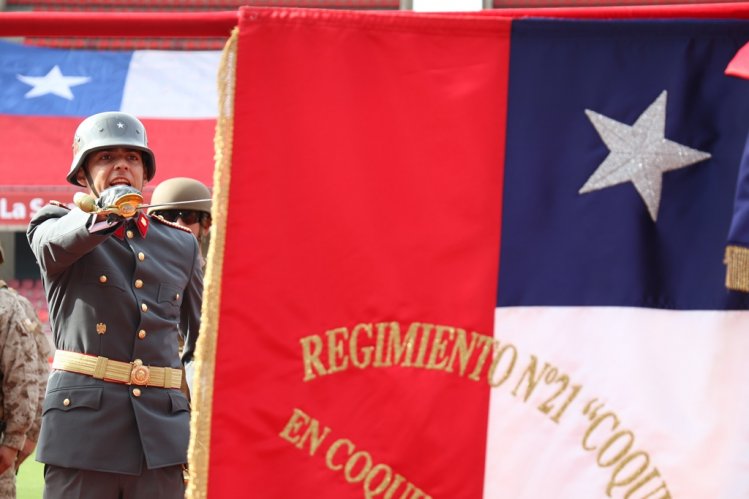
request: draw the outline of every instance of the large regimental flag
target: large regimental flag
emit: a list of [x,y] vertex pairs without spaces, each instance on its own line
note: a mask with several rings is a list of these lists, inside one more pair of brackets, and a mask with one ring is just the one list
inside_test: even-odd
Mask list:
[[238,34],[227,51],[220,158],[214,184],[220,201],[215,206],[220,236],[212,242],[205,309],[218,331],[203,331],[192,455],[195,478],[190,486],[213,497],[235,497],[238,487],[249,496],[342,498],[376,494],[382,497],[481,497],[489,387],[478,376],[489,360],[498,260],[505,94],[509,20],[485,18],[429,18],[358,13],[259,9],[242,11]]
[[727,20],[592,20],[512,19],[494,15],[446,15],[245,8],[222,61],[214,220],[193,409],[190,493],[191,497],[335,498],[566,498],[664,499],[669,497],[735,499],[749,496],[749,392],[741,374],[749,344],[749,297],[725,289],[723,258],[742,151],[749,126],[749,84],[722,73],[733,55],[749,38],[749,22]]

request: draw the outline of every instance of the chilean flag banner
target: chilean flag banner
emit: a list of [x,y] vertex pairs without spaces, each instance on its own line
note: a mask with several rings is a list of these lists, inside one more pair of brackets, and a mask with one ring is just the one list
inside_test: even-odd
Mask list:
[[748,296],[726,290],[723,257],[732,216],[737,174],[749,126],[749,83],[722,74],[734,54],[749,38],[749,24],[744,20],[658,20],[642,21],[517,20],[512,23],[499,277],[494,332],[500,360],[492,383],[484,493],[486,497],[740,498],[749,496],[749,391],[742,379],[749,340]]
[[0,146],[7,158],[13,158],[13,165],[4,168],[0,188],[0,225],[26,226],[34,211],[51,199],[70,202],[74,188],[65,184],[71,153],[73,135],[78,124],[89,115],[105,111],[124,111],[139,116],[149,132],[149,144],[158,160],[156,182],[173,176],[191,176],[210,185],[213,162],[213,141],[217,111],[216,80],[220,51],[106,51],[50,49],[0,42]]
[[742,152],[749,125],[749,84],[722,73],[734,53],[749,40],[749,23],[737,20],[616,19],[600,20],[521,19],[476,15],[419,15],[307,10],[244,8],[221,61],[213,237],[209,256],[193,409],[189,496],[217,498],[234,496],[348,498],[740,498],[749,496],[749,398],[745,370],[749,328],[746,295],[725,289],[723,257]]

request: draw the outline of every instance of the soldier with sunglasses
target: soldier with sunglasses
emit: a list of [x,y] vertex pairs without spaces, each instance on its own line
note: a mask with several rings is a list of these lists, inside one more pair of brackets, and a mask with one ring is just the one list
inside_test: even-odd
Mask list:
[[[176,177],[161,182],[154,190],[150,204],[159,206],[147,209],[149,214],[160,217],[168,221],[182,225],[190,229],[196,238],[204,254],[208,243],[208,237],[212,222],[211,211],[211,193],[207,186],[195,179],[184,177]],[[168,207],[172,203],[176,203],[173,208]]]
[[[161,182],[155,189],[152,195],[150,204],[157,206],[148,209],[149,214],[186,227],[193,233],[201,248],[203,256],[206,252],[208,243],[208,236],[212,222],[211,213],[211,193],[207,186],[195,179],[184,177],[176,177]],[[194,364],[191,360],[185,363],[185,375],[189,393],[193,391]],[[201,261],[205,266],[205,258],[201,257]],[[168,204],[179,203],[170,208]],[[184,348],[184,344],[180,343],[180,348]]]

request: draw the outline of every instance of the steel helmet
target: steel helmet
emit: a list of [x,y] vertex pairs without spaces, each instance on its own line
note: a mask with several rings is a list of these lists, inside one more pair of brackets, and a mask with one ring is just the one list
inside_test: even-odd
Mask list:
[[[176,177],[161,182],[155,189],[152,195],[150,204],[154,205],[178,202],[184,203],[175,206],[174,209],[185,210],[192,210],[204,212],[210,215],[211,211],[211,193],[207,186],[195,179],[184,177]],[[147,210],[149,214],[155,211],[171,209],[167,206],[156,206]]]
[[151,180],[155,173],[155,159],[152,150],[148,147],[145,127],[135,116],[122,112],[104,112],[90,116],[80,123],[75,133],[73,144],[73,158],[67,180],[71,184],[83,187],[76,178],[78,170],[83,166],[87,156],[90,152],[113,147],[123,147],[141,151],[146,172],[146,181]]

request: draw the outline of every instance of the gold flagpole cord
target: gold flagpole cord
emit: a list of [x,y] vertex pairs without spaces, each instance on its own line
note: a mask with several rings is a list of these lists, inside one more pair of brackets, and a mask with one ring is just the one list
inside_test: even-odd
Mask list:
[[193,384],[191,424],[191,433],[188,455],[190,474],[186,495],[187,499],[203,499],[207,498],[210,451],[213,390],[215,359],[219,328],[222,276],[228,209],[232,160],[234,105],[237,54],[239,30],[235,27],[223,50],[218,77],[219,103],[216,130],[214,141],[215,151],[215,162],[212,211],[213,223],[206,270],[201,325],[195,358],[195,378]]

